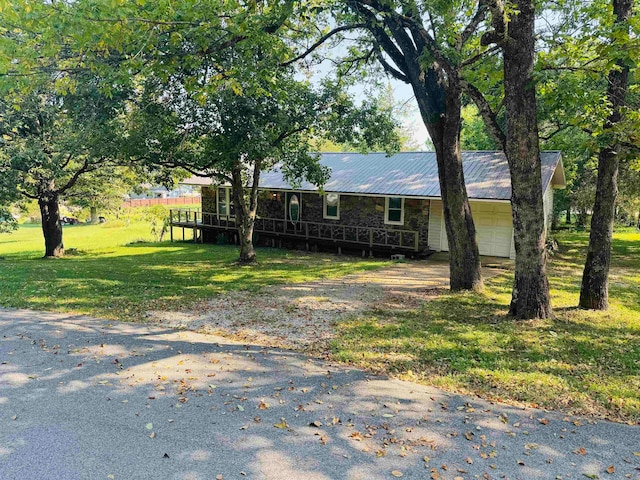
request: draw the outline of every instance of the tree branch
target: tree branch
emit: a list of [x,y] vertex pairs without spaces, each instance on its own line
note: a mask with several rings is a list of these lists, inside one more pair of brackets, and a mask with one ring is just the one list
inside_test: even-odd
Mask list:
[[359,24],[345,25],[335,28],[329,32],[318,39],[313,45],[308,48],[302,53],[298,55],[292,59],[281,63],[280,66],[287,66],[300,60],[306,57],[327,41],[329,39],[338,33],[349,30],[353,30],[361,28],[366,28],[367,25],[363,23],[357,23]]
[[58,193],[63,193],[67,190],[71,188],[77,182],[81,175],[85,173],[88,168],[89,162],[87,158],[83,164],[81,168],[77,170],[69,180],[62,188],[58,189]]
[[464,91],[472,100],[477,106],[489,133],[492,138],[501,149],[504,150],[506,146],[506,137],[497,120],[497,116],[480,90],[476,87],[465,80],[461,80],[460,83]]
[[40,198],[36,195],[34,195],[30,194],[23,190],[19,188],[17,188],[18,193],[26,197],[34,200],[38,200]]
[[476,31],[481,22],[485,20],[488,7],[486,0],[480,0],[476,11],[474,15],[461,34],[456,40],[456,44],[455,46],[457,51],[461,51],[463,47],[469,39]]
[[501,49],[503,45],[497,44],[461,62],[460,66],[465,67],[471,65],[479,60],[492,53]]
[[378,51],[377,55],[378,59],[384,70],[395,78],[405,83],[409,83],[409,80],[407,76],[396,69],[390,64],[386,60],[383,55],[381,51]]

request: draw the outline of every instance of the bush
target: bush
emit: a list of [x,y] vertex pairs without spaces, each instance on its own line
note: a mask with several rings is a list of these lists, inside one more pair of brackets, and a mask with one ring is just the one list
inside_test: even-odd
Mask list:
[[144,220],[149,221],[151,225],[151,233],[155,242],[161,242],[164,236],[167,232],[170,224],[169,213],[168,209],[162,205],[155,205],[149,207],[144,210]]

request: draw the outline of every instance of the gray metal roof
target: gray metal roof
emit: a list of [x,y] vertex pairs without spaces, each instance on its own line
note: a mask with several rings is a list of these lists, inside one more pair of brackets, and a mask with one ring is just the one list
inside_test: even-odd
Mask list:
[[[320,164],[331,168],[331,176],[324,187],[325,191],[343,193],[437,198],[441,197],[435,152],[402,152],[388,156],[384,153],[320,153]],[[499,200],[510,200],[511,193],[510,176],[507,160],[503,152],[495,151],[468,151],[462,153],[463,165],[468,197],[472,199]],[[547,151],[541,153],[543,193],[547,189],[558,167],[560,174],[556,178],[559,187],[565,186],[560,151]],[[285,181],[278,168],[261,174],[260,188],[291,190],[292,186]],[[192,177],[182,182],[187,184],[202,185],[211,185],[211,179],[199,177]],[[308,182],[302,182],[299,190],[314,191],[318,189]]]
[[[331,177],[324,187],[324,191],[381,195],[428,197],[441,197],[435,152],[402,152],[388,156],[384,153],[321,153],[320,164],[331,168]],[[509,200],[511,195],[510,175],[507,161],[504,153],[495,151],[469,151],[462,154],[465,179],[468,195],[471,199]],[[560,161],[561,155],[558,151],[541,152],[543,192],[547,188]],[[284,179],[278,169],[261,174],[260,188],[285,189],[292,189]],[[318,190],[312,185],[303,181],[300,190]]]

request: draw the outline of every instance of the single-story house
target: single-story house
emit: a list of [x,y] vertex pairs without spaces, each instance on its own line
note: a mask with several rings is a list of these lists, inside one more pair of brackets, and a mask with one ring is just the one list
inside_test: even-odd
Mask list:
[[[389,156],[384,153],[321,153],[320,163],[330,169],[331,175],[321,194],[315,186],[303,182],[299,188],[293,189],[277,169],[261,174],[259,203],[255,229],[258,242],[275,245],[285,243],[302,246],[331,245],[341,248],[361,249],[362,253],[376,251],[392,251],[419,255],[448,249],[444,223],[435,152],[402,152]],[[476,227],[480,254],[501,257],[515,257],[510,201],[511,190],[509,169],[504,153],[495,151],[463,151],[463,164],[468,196]],[[202,212],[172,212],[172,227],[193,228],[203,241],[212,241],[222,233],[234,233],[235,223],[230,186],[214,185],[209,178],[192,177],[184,183],[202,186]],[[541,152],[545,224],[551,223],[554,189],[565,188],[565,177],[560,151]]]

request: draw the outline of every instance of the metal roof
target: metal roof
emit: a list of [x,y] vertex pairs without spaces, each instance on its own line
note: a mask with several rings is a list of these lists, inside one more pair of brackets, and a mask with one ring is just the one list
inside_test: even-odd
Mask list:
[[[423,197],[441,197],[435,152],[402,152],[388,156],[384,153],[359,154],[355,153],[322,153],[320,163],[331,169],[331,176],[323,190],[332,192]],[[503,152],[489,151],[470,151],[462,153],[463,166],[468,197],[474,199],[509,200],[511,195],[510,173],[506,157]],[[541,152],[543,192],[547,189],[562,155],[558,151]],[[278,170],[262,173],[260,184],[260,188],[291,189]],[[304,181],[299,189],[304,190],[318,190],[312,185]]]
[[[402,152],[388,156],[384,153],[320,153],[320,163],[331,169],[331,175],[324,187],[325,191],[343,193],[437,198],[441,197],[435,152]],[[463,166],[468,197],[472,199],[501,200],[509,200],[511,195],[510,173],[506,157],[502,151],[467,151],[462,153]],[[559,151],[541,152],[543,192],[547,190],[562,156]],[[261,174],[260,187],[264,189],[293,189],[284,179],[278,168]],[[303,181],[298,190],[316,191],[318,187]]]

